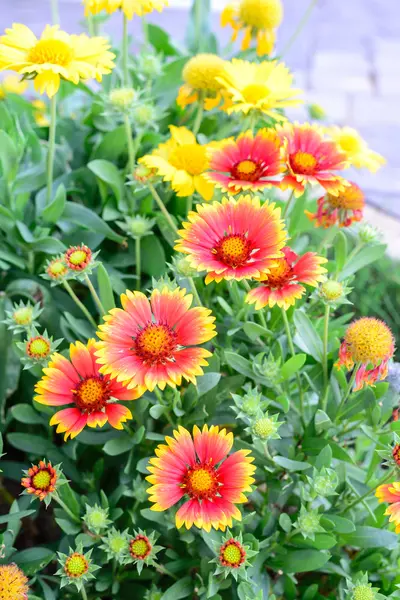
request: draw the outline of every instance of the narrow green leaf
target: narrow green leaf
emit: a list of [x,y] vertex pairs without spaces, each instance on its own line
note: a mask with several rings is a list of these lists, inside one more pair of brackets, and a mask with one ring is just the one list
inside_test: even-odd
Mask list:
[[321,339],[315,330],[313,325],[309,317],[305,313],[300,310],[296,310],[294,314],[294,321],[297,331],[294,341],[299,348],[314,358],[318,362],[322,362],[323,352],[323,345]]
[[337,274],[341,272],[345,264],[347,257],[347,245],[348,247],[346,235],[341,231],[336,234],[335,243],[335,252],[336,270]]
[[342,280],[346,279],[361,269],[379,259],[385,254],[387,246],[384,244],[375,244],[377,245],[367,246],[363,248],[352,258],[346,263],[343,269],[340,274],[339,279]]
[[113,291],[109,276],[107,271],[101,262],[97,270],[97,276],[99,292],[100,299],[104,307],[107,312],[114,308],[115,308],[115,303]]
[[61,217],[64,211],[66,202],[66,191],[64,185],[60,184],[57,189],[55,196],[52,202],[45,207],[41,213],[40,217],[41,216],[43,220],[49,223],[56,223]]
[[281,369],[281,376],[283,381],[288,379],[298,371],[302,368],[306,360],[306,354],[297,354],[289,359],[285,362]]
[[115,232],[94,212],[82,205],[72,202],[66,202],[65,210],[63,215],[63,219],[68,221],[93,232],[102,234],[106,237],[118,243],[124,242],[124,238]]
[[124,183],[120,172],[116,166],[108,160],[101,159],[97,159],[88,163],[88,167],[100,180],[109,185],[113,192],[117,200],[118,204],[122,201],[123,193]]

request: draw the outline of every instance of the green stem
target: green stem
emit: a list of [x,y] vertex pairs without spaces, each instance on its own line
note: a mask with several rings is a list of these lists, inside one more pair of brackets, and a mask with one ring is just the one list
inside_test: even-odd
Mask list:
[[311,1],[301,20],[300,20],[296,29],[291,37],[286,44],[281,53],[280,56],[281,59],[289,50],[307,23],[312,13],[312,12],[318,1],[319,0],[311,0]]
[[196,52],[200,52],[202,44],[201,45],[202,33],[202,24],[201,20],[202,14],[202,4],[203,0],[194,0],[195,4],[194,5],[194,22],[195,28],[194,26],[195,32],[194,30],[195,38],[195,44]]
[[360,363],[357,363],[354,368],[350,379],[345,393],[338,407],[337,407],[335,423],[341,416],[341,412],[344,407],[347,400],[351,394],[353,390],[354,383],[356,378],[357,372],[360,366]]
[[53,25],[57,25],[60,24],[60,18],[59,13],[58,0],[51,0],[51,9],[52,21]]
[[47,190],[46,203],[47,205],[51,203],[52,195],[53,175],[54,165],[55,148],[56,130],[56,108],[57,110],[56,101],[56,94],[51,98],[50,113],[50,120],[49,137],[48,144],[47,167]]
[[289,212],[289,208],[291,207],[294,197],[294,191],[293,189],[286,203],[283,211],[282,216],[283,219],[287,216]]
[[95,34],[95,29],[94,25],[93,16],[90,12],[86,17],[87,21],[88,31],[90,36],[93,37]]
[[330,311],[330,307],[327,303],[325,307],[324,325],[323,348],[323,362],[324,384],[324,394],[322,402],[322,410],[326,412],[326,408],[327,402],[329,381],[328,374],[328,347],[329,325]]
[[145,16],[142,16],[141,19],[142,23],[143,39],[146,46],[150,45],[149,44],[149,29],[147,20]]
[[133,137],[131,123],[128,114],[124,114],[124,119],[125,133],[127,142],[128,150],[128,163],[130,174],[133,175],[135,168],[135,150],[133,141]]
[[198,95],[198,105],[197,112],[193,126],[193,132],[196,136],[200,129],[203,117],[204,111],[204,92],[200,91]]
[[[260,311],[256,311],[256,313],[258,316],[262,326],[266,329],[267,329],[267,324],[263,313],[260,309]],[[243,279],[242,282],[247,292],[251,292],[251,288],[247,280]]]
[[159,208],[164,215],[169,224],[173,231],[177,234],[178,230],[163,202],[156,190],[154,186],[150,183],[148,183],[149,189],[151,193]]
[[164,574],[170,577],[175,580],[179,580],[177,576],[162,565],[160,564],[159,563],[156,567],[156,570],[160,573]]
[[257,112],[254,110],[250,113],[249,128],[254,134],[255,129],[257,124],[258,116]]
[[136,265],[137,287],[139,291],[141,287],[141,239],[138,235],[135,239],[135,247]]
[[81,521],[77,515],[75,515],[61,499],[56,493],[53,497],[53,498],[65,512],[69,515],[72,520],[81,525]]
[[349,255],[347,258],[346,263],[346,264],[350,262],[360,251],[363,247],[365,242],[359,241],[353,250]]
[[343,514],[347,513],[350,510],[355,506],[364,500],[381,485],[382,485],[389,480],[390,480],[396,471],[395,467],[394,469],[390,470],[390,472],[385,474],[383,478],[380,479],[376,485],[361,496],[360,496],[356,499],[348,506],[347,506],[343,512]]
[[82,596],[83,600],[87,600],[87,594],[84,586],[82,586],[81,591]]
[[129,49],[128,28],[128,20],[124,13],[123,18],[123,28],[122,51],[122,59],[123,81],[123,85],[127,87],[129,86],[129,81],[128,58]]
[[192,277],[188,277],[188,280],[190,284],[193,295],[198,306],[202,306],[202,303],[197,289],[194,281]]
[[64,280],[63,284],[66,290],[69,294],[75,303],[80,309],[93,327],[97,330],[97,325],[95,321],[91,315],[88,310],[80,300],[72,289],[68,281]]
[[97,306],[99,310],[100,315],[102,316],[107,312],[104,307],[88,275],[85,275],[85,281],[92,295],[93,299]]
[[193,195],[191,195],[187,197],[186,207],[187,211],[187,215],[189,215],[189,211],[190,213],[193,209]]
[[[295,356],[295,350],[291,333],[290,326],[287,315],[286,311],[283,307],[281,310],[284,324],[288,342],[290,352],[293,357]],[[304,404],[303,392],[300,377],[298,372],[296,372],[296,376],[299,393],[301,421],[305,427]]]

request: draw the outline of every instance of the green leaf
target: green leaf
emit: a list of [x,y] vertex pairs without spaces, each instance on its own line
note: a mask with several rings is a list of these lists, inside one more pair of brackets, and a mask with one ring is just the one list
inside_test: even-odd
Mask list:
[[104,445],[103,450],[107,455],[112,456],[117,456],[124,453],[128,452],[133,446],[133,439],[128,435],[124,433],[120,437],[110,440]]
[[13,181],[16,175],[18,167],[18,156],[17,149],[14,142],[8,134],[4,131],[0,129],[0,163],[2,171],[3,177],[9,182]]
[[347,239],[345,235],[342,231],[338,231],[336,235],[335,242],[335,251],[336,273],[340,273],[344,267],[347,256]]
[[315,468],[320,471],[323,467],[328,468],[331,466],[332,458],[332,450],[328,443],[321,451],[317,457],[315,463]]
[[142,268],[144,272],[153,277],[157,278],[163,275],[166,270],[166,259],[164,249],[159,239],[155,236],[147,236],[142,239],[141,246],[142,253],[144,258]]
[[[127,146],[127,141],[124,124],[104,134],[99,144],[93,152],[93,159],[103,159],[105,162],[115,160],[117,160],[121,154],[125,153]],[[97,176],[95,164],[95,170],[91,169]],[[98,161],[94,160],[93,163],[100,162]]]
[[43,418],[31,405],[27,404],[18,404],[11,407],[10,411],[13,418],[22,423],[27,424],[43,424]]
[[279,519],[279,523],[282,529],[287,533],[291,532],[292,524],[291,519],[287,513],[281,513]]
[[194,585],[193,581],[191,577],[187,576],[173,584],[166,592],[162,595],[161,600],[180,600],[192,597]]
[[55,558],[55,552],[45,547],[33,547],[16,553],[12,555],[12,561],[16,563],[24,572],[26,575],[31,576],[45,567],[51,561]]
[[288,379],[298,371],[302,368],[306,360],[306,354],[297,354],[289,359],[285,362],[281,369],[281,376],[283,381]]
[[251,362],[238,354],[230,351],[225,351],[224,353],[225,359],[227,363],[231,368],[245,376],[249,377],[253,379],[254,378],[254,374],[251,367]]
[[57,223],[61,217],[64,211],[66,202],[66,191],[64,185],[60,184],[57,189],[55,196],[52,202],[45,207],[39,216],[41,216],[44,221],[50,223]]
[[356,528],[353,522],[345,518],[338,515],[332,514],[327,514],[321,518],[321,524],[323,524],[323,521],[326,520],[333,523],[334,527],[335,533],[342,534],[348,534],[354,532]]
[[315,539],[313,540],[309,538],[305,539],[301,534],[297,534],[291,538],[291,543],[297,546],[307,548],[314,548],[318,550],[328,550],[336,546],[337,542],[336,538],[332,535],[329,535],[325,533],[315,533]]
[[368,526],[357,526],[353,533],[343,535],[344,544],[357,547],[362,549],[377,548],[385,548],[389,550],[397,548],[398,542],[398,536],[392,532]]
[[82,227],[92,232],[103,234],[106,237],[118,243],[124,242],[124,238],[116,233],[94,212],[82,205],[72,202],[66,202],[65,210],[63,215],[63,219]]
[[265,336],[269,337],[273,335],[271,331],[260,325],[256,323],[250,322],[246,322],[243,326],[243,330],[248,337],[253,341],[260,337]]
[[21,433],[9,433],[7,437],[8,442],[14,447],[21,451],[22,451],[34,454],[36,456],[45,456],[47,451],[53,447],[52,443],[50,441],[36,435],[27,434]]
[[35,508],[30,510],[25,510],[5,515],[1,516],[0,517],[0,524],[6,524],[8,523],[10,519],[15,519],[13,518],[21,519],[29,516],[35,513],[36,512]]
[[312,467],[309,463],[292,460],[282,456],[273,456],[273,460],[276,464],[289,471],[303,471]]
[[309,317],[305,313],[300,310],[296,310],[294,313],[294,321],[297,331],[294,341],[302,350],[313,357],[318,362],[322,362],[323,352],[323,346],[322,341],[316,331]]
[[171,43],[170,36],[163,29],[156,25],[149,23],[148,26],[148,39],[149,43],[153,46],[158,53],[162,53],[166,56],[173,56],[178,54],[177,50]]
[[107,312],[114,308],[115,308],[115,303],[113,291],[109,276],[107,271],[102,263],[100,263],[97,269],[97,276],[99,292],[100,299],[104,308]]
[[280,558],[280,566],[283,571],[287,573],[296,573],[313,571],[321,568],[328,562],[331,556],[329,552],[312,549],[303,549],[305,550],[291,551],[286,551],[285,555]]
[[121,175],[117,167],[109,161],[101,159],[97,159],[88,163],[88,167],[100,180],[109,185],[113,192],[119,205],[122,200],[124,185]]
[[197,378],[197,388],[199,397],[200,397],[208,392],[216,386],[217,386],[221,378],[221,373],[207,372],[202,376]]
[[367,246],[363,248],[352,258],[346,263],[343,269],[340,274],[339,279],[342,280],[346,279],[364,267],[379,259],[385,254],[387,246],[384,244],[375,244],[377,245]]

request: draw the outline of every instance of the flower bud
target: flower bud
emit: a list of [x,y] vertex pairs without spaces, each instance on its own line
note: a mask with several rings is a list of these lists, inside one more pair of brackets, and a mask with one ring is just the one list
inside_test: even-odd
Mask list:
[[186,256],[177,255],[173,257],[171,267],[174,273],[179,276],[184,277],[192,277],[198,274],[197,270],[190,266],[189,258]]
[[264,441],[271,439],[280,439],[280,435],[277,433],[279,428],[283,424],[280,422],[278,422],[278,415],[272,415],[270,418],[267,411],[263,417],[256,420],[252,426],[252,433],[255,437],[259,438]]
[[135,98],[136,94],[135,89],[127,87],[112,90],[109,95],[109,100],[114,109],[123,112],[130,108]]
[[358,232],[359,241],[367,244],[379,241],[382,235],[379,229],[374,227],[368,223],[365,222],[360,225]]
[[108,509],[104,509],[96,504],[92,507],[86,504],[86,512],[83,518],[83,520],[91,532],[98,534],[102,531],[106,529],[111,522],[108,518]]
[[320,293],[322,297],[326,300],[331,301],[335,301],[339,299],[343,294],[344,290],[343,286],[340,282],[332,280],[328,280],[321,285],[320,289]]
[[125,230],[127,234],[134,238],[140,238],[145,236],[151,234],[151,231],[155,224],[155,220],[144,217],[138,215],[132,218],[127,216],[125,223],[119,223],[120,226]]
[[149,104],[139,104],[133,109],[132,113],[132,117],[133,121],[137,126],[142,127],[146,126],[147,128],[151,124],[153,125],[157,120],[157,110],[153,105]]
[[314,539],[315,533],[319,532],[324,531],[320,524],[320,520],[321,516],[317,510],[308,510],[302,505],[300,512],[297,522],[297,526],[304,538],[310,537],[308,538]]
[[316,494],[322,497],[329,496],[335,493],[338,483],[338,477],[335,471],[331,469],[324,468],[314,477],[313,484],[313,488]]
[[323,120],[327,117],[326,113],[320,105],[313,103],[308,105],[308,110],[310,118],[316,120]]
[[155,79],[162,71],[162,62],[158,56],[154,54],[150,54],[146,52],[140,55],[139,60],[139,70],[143,76],[149,79]]

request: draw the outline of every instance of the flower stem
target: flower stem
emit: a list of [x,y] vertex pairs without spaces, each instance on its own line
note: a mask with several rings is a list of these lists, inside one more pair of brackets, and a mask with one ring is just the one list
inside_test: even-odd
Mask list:
[[198,95],[198,105],[197,112],[193,126],[193,131],[194,135],[197,135],[201,126],[203,116],[204,112],[204,92],[200,91]]
[[47,205],[51,203],[52,195],[53,175],[54,165],[55,150],[56,128],[56,119],[57,115],[56,112],[57,106],[56,95],[54,95],[51,100],[50,113],[50,120],[49,137],[48,144],[47,167],[47,190],[46,203]]
[[358,370],[360,366],[360,363],[357,363],[354,368],[350,379],[345,393],[337,409],[336,413],[336,417],[335,421],[336,421],[340,418],[342,410],[347,400],[351,394],[352,392],[357,373]]
[[86,276],[85,274],[85,280],[94,300],[99,310],[100,315],[103,316],[106,312],[106,311],[90,279],[87,274]]
[[[295,356],[295,351],[289,323],[286,311],[283,307],[281,310],[289,347],[290,352],[293,357]],[[299,393],[300,407],[300,413],[302,422],[305,427],[304,407],[304,403],[303,392],[300,377],[298,372],[296,372],[296,376]]]
[[299,22],[297,27],[293,34],[286,44],[281,53],[280,56],[281,59],[289,50],[307,23],[312,13],[312,12],[318,1],[319,0],[311,0],[309,5],[303,16]]
[[150,183],[148,183],[149,189],[151,193],[159,208],[164,215],[170,226],[175,233],[178,233],[178,230],[163,202],[156,190],[154,186]]
[[202,306],[202,303],[197,289],[194,281],[192,277],[188,277],[188,280],[190,284],[193,295],[198,306]]
[[123,81],[123,85],[129,87],[129,81],[128,58],[129,47],[128,30],[128,20],[125,14],[123,16],[123,28],[122,51],[122,59]]
[[93,37],[95,34],[95,30],[94,25],[93,16],[90,12],[86,17],[87,21],[88,31],[90,36]]
[[293,189],[287,201],[283,211],[282,216],[283,219],[287,216],[289,212],[289,208],[291,207],[294,197],[294,191]]
[[128,159],[129,157],[128,163],[129,169],[131,176],[134,172],[135,168],[135,150],[133,140],[132,129],[129,117],[126,113],[124,116],[125,133],[127,142],[128,150]]
[[141,17],[143,36],[143,40],[146,46],[150,45],[149,44],[149,28],[147,20],[145,16],[143,16]]
[[87,600],[87,594],[84,586],[82,586],[81,591],[82,596],[83,600]]
[[81,525],[81,521],[77,515],[75,515],[61,499],[58,495],[59,494],[54,494],[53,498],[65,512],[69,515],[72,520]]
[[348,506],[347,506],[343,512],[343,514],[347,513],[350,510],[355,506],[364,500],[381,485],[385,483],[386,481],[390,480],[396,471],[396,469],[394,468],[384,475],[373,488],[370,489],[365,493],[357,498]]
[[140,290],[141,286],[141,239],[138,235],[135,239],[135,249],[136,267],[137,285],[137,289]]
[[52,21],[53,25],[57,25],[60,24],[60,18],[59,13],[58,0],[51,0],[51,9]]
[[324,384],[324,393],[322,401],[322,410],[325,412],[326,408],[328,393],[327,395],[329,382],[328,373],[328,345],[329,325],[330,311],[330,307],[327,303],[325,307],[324,324],[323,349],[323,362]]
[[73,300],[83,313],[90,323],[95,329],[97,329],[97,325],[95,321],[91,315],[88,310],[84,305],[79,299],[73,290],[68,282],[69,281],[63,280],[63,284],[66,290],[69,294]]
[[193,195],[191,195],[187,197],[187,202],[186,206],[187,210],[187,216],[193,209]]

